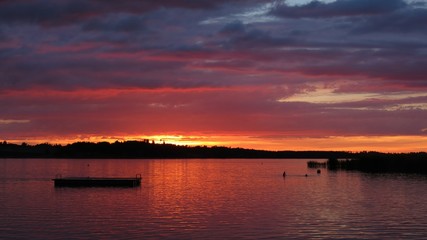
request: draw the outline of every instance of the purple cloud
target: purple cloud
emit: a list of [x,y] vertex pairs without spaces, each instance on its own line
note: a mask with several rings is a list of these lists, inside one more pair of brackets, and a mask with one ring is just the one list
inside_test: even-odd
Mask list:
[[[425,135],[426,104],[427,76],[426,10],[422,6],[400,0],[338,0],[330,3],[316,2],[298,6],[266,4],[270,1],[172,1],[95,1],[69,0],[53,1],[41,0],[29,1],[0,1],[0,119],[11,124],[0,124],[0,135],[11,137],[19,135],[25,137],[49,135],[86,135],[118,136],[172,132],[183,134],[193,132],[262,135],[314,137],[370,135]],[[380,96],[377,98],[359,98],[339,101],[344,96]],[[318,101],[289,101],[301,96]],[[332,102],[322,100],[334,97],[338,101]]]
[[[121,13],[140,14],[162,8],[204,9],[205,10],[215,9],[229,1],[223,0],[219,1],[201,0],[178,1],[174,0],[157,1],[153,0],[138,1],[136,0],[112,1],[92,0],[94,1],[78,0],[61,0],[57,1],[51,0],[36,0],[32,1],[20,0],[6,0],[0,2],[0,21],[7,23],[15,23],[38,24],[45,26],[58,26],[74,24],[78,22],[96,17],[113,13]],[[248,1],[238,0],[232,2],[235,4],[249,4],[257,1]]]
[[360,16],[386,14],[406,7],[407,3],[402,0],[340,0],[329,3],[325,3],[315,0],[305,5],[297,6],[288,6],[286,3],[278,5],[272,10],[272,14],[282,17],[289,18],[322,18],[339,17]]

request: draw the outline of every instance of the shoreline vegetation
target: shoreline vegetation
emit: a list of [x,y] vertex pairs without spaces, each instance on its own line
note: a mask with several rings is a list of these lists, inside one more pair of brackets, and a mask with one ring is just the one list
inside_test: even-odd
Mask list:
[[125,141],[121,142],[117,141],[113,143],[105,142],[77,142],[65,145],[51,144],[47,143],[31,145],[25,143],[17,144],[4,142],[0,143],[0,158],[65,158],[110,159],[114,158],[133,159],[186,159],[197,158],[201,159],[214,158],[250,158],[255,159],[260,158],[325,159],[329,159],[325,162],[311,161],[307,161],[307,167],[312,168],[327,168],[330,170],[346,170],[376,173],[414,173],[427,174],[427,152],[407,153],[354,152],[340,151],[273,151],[215,146],[210,147],[206,146],[182,146],[171,144],[150,142],[148,139],[143,141]]
[[6,142],[0,143],[0,158],[96,158],[102,159],[123,158],[157,159],[178,158],[289,158],[326,159],[331,157],[342,158],[348,158],[352,156],[352,153],[343,151],[273,151],[237,148],[218,146],[185,146],[163,143],[155,143],[148,140],[142,141],[117,141],[113,143],[105,142],[77,142],[65,145],[52,144],[46,143],[31,145],[25,143],[19,144],[8,143]]
[[333,171],[340,170],[357,171],[369,173],[404,173],[427,174],[427,153],[423,152],[415,153],[391,153],[369,152],[356,153],[352,158],[341,159],[333,157],[329,158],[326,162],[310,161],[307,162],[307,168],[326,168]]

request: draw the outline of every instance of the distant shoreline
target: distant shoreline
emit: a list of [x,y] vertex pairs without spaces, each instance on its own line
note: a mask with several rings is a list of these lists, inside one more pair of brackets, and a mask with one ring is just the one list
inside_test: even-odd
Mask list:
[[108,159],[116,158],[133,159],[147,159],[151,158],[158,159],[167,159],[174,158],[178,159],[193,158],[200,158],[204,159],[211,158],[249,158],[258,159],[262,158],[295,159],[358,159],[362,156],[368,155],[371,156],[401,156],[416,156],[427,160],[427,153],[395,153],[361,152],[356,153],[343,151],[274,151],[224,147],[220,146],[182,146],[170,144],[156,144],[147,140],[143,141],[127,141],[121,142],[117,141],[113,143],[105,142],[76,142],[71,144],[63,145],[45,143],[34,145],[25,144],[0,143],[0,158],[78,158],[99,159],[103,158]]
[[118,142],[113,143],[105,142],[76,142],[71,144],[63,145],[45,143],[41,144],[31,145],[25,143],[21,144],[16,144],[4,142],[0,144],[0,158],[67,158],[110,159],[115,158],[134,159],[138,158],[143,159],[147,159],[151,158],[158,159],[179,158],[177,159],[192,158],[252,158],[256,159],[265,158],[288,158],[327,159],[331,157],[342,158],[348,158],[353,156],[353,153],[342,151],[275,151],[225,147],[221,146],[182,146],[171,144],[158,144],[147,141],[130,141]]
[[361,152],[349,159],[330,158],[325,162],[310,161],[306,163],[308,168],[326,168],[333,171],[341,170],[354,171],[359,171],[369,173],[404,173],[427,174],[427,153],[423,152],[419,153],[399,153],[399,154],[372,152]]

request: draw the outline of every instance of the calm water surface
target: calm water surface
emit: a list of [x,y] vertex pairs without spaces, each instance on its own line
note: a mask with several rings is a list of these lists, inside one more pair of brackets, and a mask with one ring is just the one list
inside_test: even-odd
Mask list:
[[[54,159],[0,159],[0,239],[186,239],[209,239],[224,238],[259,239],[427,239],[427,177],[416,175],[376,175],[353,172],[335,172],[323,170],[319,176],[314,169],[306,169],[306,160],[230,160],[76,160]],[[63,176],[126,177],[141,173],[143,177],[142,186],[137,188],[55,188],[51,180],[58,172]],[[286,178],[281,177],[284,170],[289,174]]]

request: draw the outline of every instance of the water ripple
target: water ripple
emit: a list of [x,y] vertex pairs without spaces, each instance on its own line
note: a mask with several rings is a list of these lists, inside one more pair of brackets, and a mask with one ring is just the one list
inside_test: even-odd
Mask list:
[[[5,167],[0,172],[0,238],[5,239],[142,239],[228,239],[232,238],[245,239],[427,239],[427,205],[423,203],[427,196],[427,179],[421,176],[383,175],[371,175],[347,172],[324,172],[320,175],[307,169],[304,161],[300,160],[90,160],[82,161],[53,159],[55,160],[19,160],[17,165],[9,160],[0,160]],[[139,188],[124,189],[110,188],[54,188],[50,178],[61,169],[67,169],[69,175],[87,174],[87,161],[91,161],[92,174],[106,172],[113,176],[134,175],[135,171],[143,173],[143,185]],[[26,177],[22,177],[22,171],[29,173],[28,169],[37,169]],[[280,175],[284,168],[289,174],[285,179]]]

